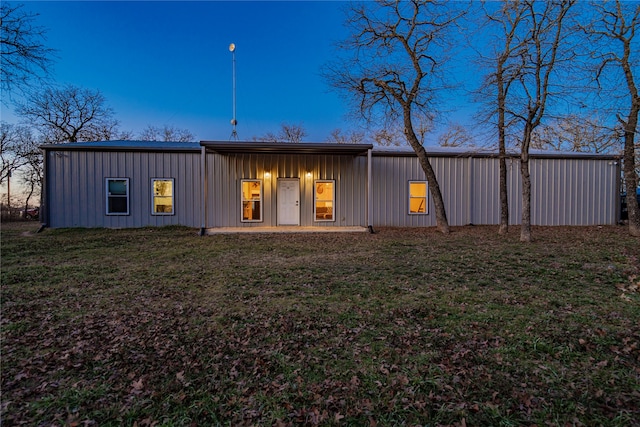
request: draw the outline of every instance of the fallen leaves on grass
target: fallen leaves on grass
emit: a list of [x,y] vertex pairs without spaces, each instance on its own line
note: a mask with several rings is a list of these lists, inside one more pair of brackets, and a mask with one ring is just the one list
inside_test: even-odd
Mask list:
[[[395,230],[371,236],[340,236],[336,242],[319,236],[180,238],[160,230],[138,242],[135,230],[120,249],[123,269],[100,270],[108,253],[78,259],[79,270],[64,270],[54,234],[46,241],[45,258],[2,263],[9,271],[2,289],[3,421],[6,425],[126,425],[151,426],[164,424],[297,425],[542,425],[559,420],[577,425],[623,421],[630,426],[639,418],[640,337],[637,292],[626,291],[632,304],[617,301],[617,285],[635,266],[604,270],[596,252],[563,251],[575,258],[557,259],[565,243],[554,243],[556,232],[546,235],[545,244],[525,250],[475,228],[454,233],[449,242],[435,233]],[[20,278],[24,269],[45,261],[52,272],[46,287]],[[78,249],[120,243],[109,233],[85,233]],[[146,267],[150,252],[155,263],[153,271]],[[594,267],[582,273],[586,257]],[[104,271],[102,276],[90,276],[92,271]],[[478,251],[479,243],[493,249]]]

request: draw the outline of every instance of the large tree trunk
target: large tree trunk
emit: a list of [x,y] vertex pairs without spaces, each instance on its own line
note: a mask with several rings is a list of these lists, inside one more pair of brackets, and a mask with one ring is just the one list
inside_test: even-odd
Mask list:
[[499,155],[499,183],[500,205],[500,218],[499,235],[508,234],[509,216],[508,196],[507,187],[506,150],[506,135],[505,131],[506,127],[505,121],[506,101],[506,94],[504,78],[504,70],[503,66],[505,59],[503,55],[498,61],[496,74],[498,93],[498,133]]
[[499,175],[500,197],[500,218],[499,235],[508,234],[509,218],[508,196],[507,185],[507,177],[506,154],[501,152],[499,160]]
[[640,208],[637,201],[636,194],[636,189],[638,185],[638,179],[635,167],[635,151],[634,142],[635,130],[637,129],[638,117],[640,110],[640,100],[633,105],[627,121],[624,126],[625,130],[624,155],[624,171],[625,185],[628,214],[628,224],[629,234],[633,236],[640,237]]
[[531,138],[531,134],[533,130],[531,126],[528,124],[525,125],[524,136],[522,143],[522,147],[520,163],[520,167],[522,183],[522,204],[521,227],[521,231],[520,242],[532,242],[531,229],[531,185],[529,165],[529,150]]
[[531,187],[528,154],[522,153],[520,166],[522,181],[522,206],[521,229],[520,241],[525,242],[531,242],[532,238],[531,233]]
[[436,218],[436,226],[441,233],[445,234],[449,234],[450,230],[442,195],[437,178],[424,148],[418,139],[413,129],[413,125],[411,119],[411,115],[407,108],[404,108],[404,130],[405,136],[418,157],[420,164],[424,172],[428,182],[428,186],[433,200]]
[[[635,157],[635,135],[638,130],[638,116],[640,112],[640,96],[635,82],[630,58],[631,52],[631,39],[624,39],[624,50],[621,63],[627,84],[631,97],[631,105],[627,121],[623,122],[624,132],[624,170],[625,184],[627,196],[628,218],[628,226],[630,235],[638,237],[640,234],[640,210],[636,196],[636,190],[638,183],[638,176],[636,172]],[[620,6],[618,2],[618,11]]]

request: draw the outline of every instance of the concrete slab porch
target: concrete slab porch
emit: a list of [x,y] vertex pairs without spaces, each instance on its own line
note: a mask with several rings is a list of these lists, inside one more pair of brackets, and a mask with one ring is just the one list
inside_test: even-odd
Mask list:
[[231,227],[209,228],[205,230],[205,235],[226,234],[253,233],[342,233],[367,232],[369,228],[363,227],[312,227],[290,226],[279,226],[277,227]]

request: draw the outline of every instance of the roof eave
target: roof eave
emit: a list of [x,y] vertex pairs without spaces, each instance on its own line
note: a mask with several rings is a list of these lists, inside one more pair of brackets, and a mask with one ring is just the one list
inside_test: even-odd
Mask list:
[[207,141],[201,141],[200,145],[210,151],[222,154],[243,153],[282,154],[316,154],[325,155],[329,154],[346,155],[357,155],[366,154],[368,150],[374,147],[370,144],[347,144],[325,143],[283,143],[261,142],[229,142]]

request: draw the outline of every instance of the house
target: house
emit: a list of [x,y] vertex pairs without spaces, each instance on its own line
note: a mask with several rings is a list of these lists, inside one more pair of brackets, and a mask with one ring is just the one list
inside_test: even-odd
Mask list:
[[[118,228],[171,225],[183,225],[200,229],[268,227],[372,227],[381,226],[412,227],[435,226],[435,219],[427,181],[414,152],[408,147],[375,147],[367,144],[229,142],[207,141],[188,143],[133,141],[108,141],[44,145],[44,178],[41,221],[45,227],[101,227]],[[618,221],[620,162],[618,156],[580,153],[534,152],[530,157],[532,184],[532,224],[537,225],[591,225],[614,224]],[[480,150],[432,148],[427,151],[439,180],[450,225],[499,224],[498,158],[495,153]],[[511,224],[518,224],[521,216],[519,156],[508,157],[508,183]]]

